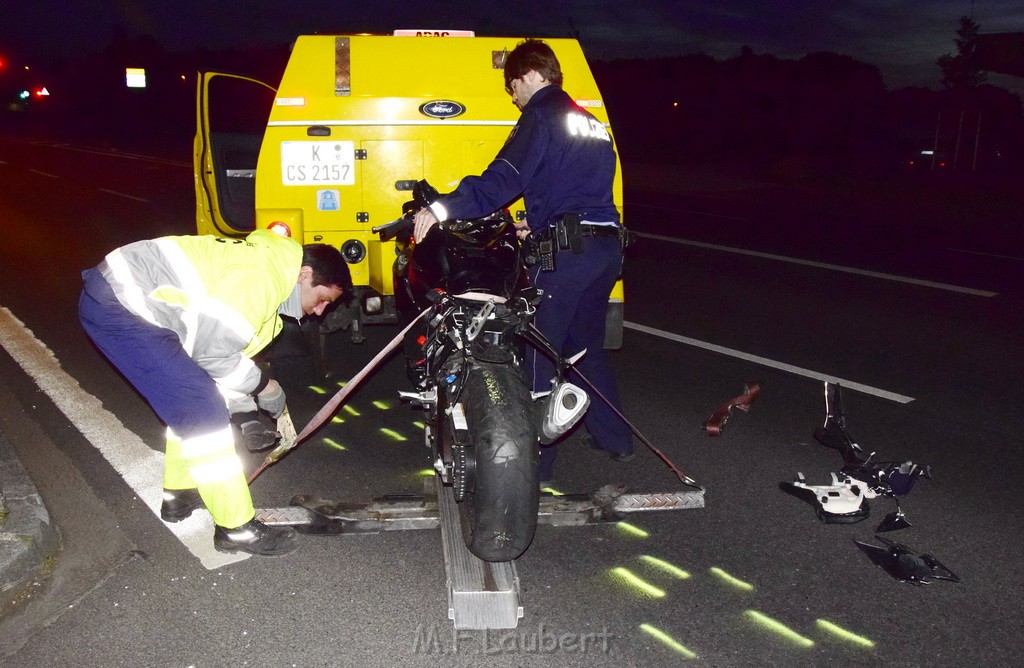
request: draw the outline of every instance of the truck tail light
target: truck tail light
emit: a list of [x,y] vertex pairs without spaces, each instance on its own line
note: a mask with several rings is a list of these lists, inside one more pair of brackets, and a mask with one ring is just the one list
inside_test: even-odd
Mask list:
[[288,225],[281,221],[275,221],[268,225],[267,229],[277,235],[290,238],[292,236],[291,231]]

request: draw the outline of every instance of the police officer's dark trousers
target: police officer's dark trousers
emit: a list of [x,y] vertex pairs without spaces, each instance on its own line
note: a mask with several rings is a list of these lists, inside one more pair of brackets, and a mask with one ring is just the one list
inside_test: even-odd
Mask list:
[[[556,349],[568,357],[586,348],[587,352],[577,364],[578,368],[617,409],[621,405],[611,367],[603,348],[608,297],[621,269],[621,245],[616,236],[589,236],[583,238],[583,252],[576,254],[569,250],[557,252],[555,271],[542,272],[538,263],[531,271],[532,282],[545,293],[535,318],[535,324]],[[630,428],[598,397],[592,395],[592,402],[584,419],[585,426],[600,448],[619,454],[628,454],[634,450]],[[532,381],[533,391],[549,391],[555,367],[544,355],[531,348],[526,355],[528,380]],[[542,447],[539,473],[542,480],[550,479],[555,455],[555,447]],[[570,373],[569,379],[587,390],[587,386]]]

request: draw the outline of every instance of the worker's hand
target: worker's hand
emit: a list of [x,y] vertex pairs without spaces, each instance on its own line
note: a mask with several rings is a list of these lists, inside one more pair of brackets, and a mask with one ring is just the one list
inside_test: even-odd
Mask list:
[[515,221],[513,224],[516,230],[517,237],[521,241],[531,234],[531,231],[529,227],[527,219],[521,219],[523,220]]
[[277,419],[283,414],[286,407],[286,400],[284,390],[276,380],[271,379],[266,386],[256,397],[257,404],[263,410],[270,414],[273,418]]
[[414,215],[414,239],[416,243],[420,243],[432,227],[438,223],[437,218],[429,208],[422,208]]

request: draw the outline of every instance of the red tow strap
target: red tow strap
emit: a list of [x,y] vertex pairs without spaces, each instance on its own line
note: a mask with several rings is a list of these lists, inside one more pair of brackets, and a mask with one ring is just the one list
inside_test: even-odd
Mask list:
[[751,404],[759,397],[760,388],[758,384],[748,382],[744,387],[744,394],[734,398],[716,410],[710,418],[705,422],[704,427],[709,436],[719,436],[726,424],[733,408],[737,408],[745,412],[749,411]]

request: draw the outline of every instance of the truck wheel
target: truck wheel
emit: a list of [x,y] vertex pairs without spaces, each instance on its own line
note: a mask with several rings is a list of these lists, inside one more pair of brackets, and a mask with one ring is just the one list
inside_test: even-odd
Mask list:
[[515,365],[478,363],[471,368],[460,399],[464,407],[471,445],[470,455],[475,459],[474,484],[460,505],[463,535],[469,550],[480,559],[492,562],[513,560],[522,554],[532,541],[536,528],[539,498],[538,477],[538,443],[531,396],[520,370]]

